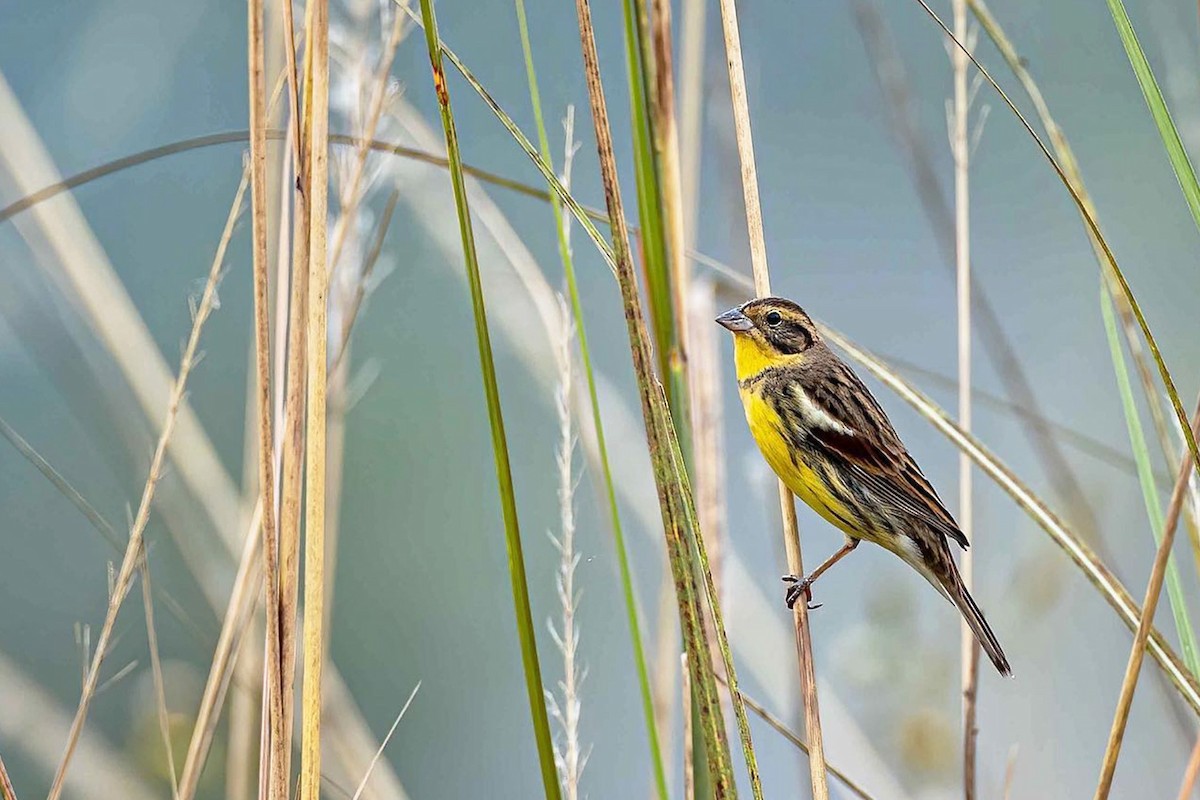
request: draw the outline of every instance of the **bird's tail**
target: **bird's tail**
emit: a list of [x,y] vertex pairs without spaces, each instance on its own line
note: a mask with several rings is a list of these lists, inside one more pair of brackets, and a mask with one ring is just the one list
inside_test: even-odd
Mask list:
[[998,640],[988,624],[982,612],[955,571],[952,579],[945,587],[952,601],[958,608],[980,644],[1001,675],[1008,677],[1012,677],[1012,669]]

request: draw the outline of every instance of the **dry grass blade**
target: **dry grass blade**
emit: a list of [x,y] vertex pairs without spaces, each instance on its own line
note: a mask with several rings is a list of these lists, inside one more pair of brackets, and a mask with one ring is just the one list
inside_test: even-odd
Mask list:
[[[248,48],[250,145],[255,373],[255,403],[257,414],[258,449],[257,453],[261,543],[264,576],[266,616],[266,655],[264,663],[265,703],[267,710],[268,753],[273,752],[284,736],[280,620],[275,610],[278,606],[279,574],[277,532],[275,524],[275,485],[272,413],[271,406],[271,371],[268,285],[266,139],[267,110],[265,94],[264,0],[249,0],[248,5]],[[272,800],[284,800],[287,790],[287,774],[278,772],[282,766],[272,759],[268,796]]]
[[259,534],[259,521],[261,517],[261,501],[256,506],[246,534],[245,543],[224,616],[205,686],[197,712],[180,781],[180,800],[190,800],[194,797],[201,773],[206,762],[222,706],[233,675],[234,660],[260,594],[262,569],[259,559],[261,542]]
[[1200,775],[1200,737],[1197,737],[1196,742],[1191,751],[1185,770],[1177,800],[1189,800],[1196,784],[1198,775]]
[[432,0],[421,0],[421,10],[434,86],[437,96],[444,136],[468,282],[492,441],[492,447],[505,530],[511,586],[528,700],[538,752],[543,788],[547,800],[558,800],[561,796],[548,717],[543,695],[544,689],[533,626],[513,481],[476,247],[454,118],[444,72],[443,57]]
[[185,391],[187,380],[196,361],[200,335],[213,308],[226,250],[247,189],[247,176],[243,173],[200,300],[195,309],[191,332],[181,358],[179,372],[171,391],[164,422],[123,559],[114,584],[114,588],[92,659],[77,712],[71,726],[63,757],[52,783],[48,800],[58,800],[62,792],[68,768],[99,682],[99,672],[111,641],[117,615],[128,593],[138,561],[154,495],[165,464],[167,447]]
[[165,684],[154,617],[154,609],[152,587],[148,557],[143,546],[139,568],[141,577],[144,612],[159,728],[162,738],[173,800],[180,800],[178,777],[176,770],[170,727],[169,710],[166,704]]
[[[738,692],[746,706],[786,740],[811,758],[810,749],[800,736],[794,732],[777,716],[756,700],[740,689]],[[872,796],[845,773],[830,764],[826,763],[826,768],[828,772],[841,781],[850,792],[862,800],[873,800]]]
[[[1109,796],[1134,695],[1164,580],[1167,566],[1183,503],[1187,493],[1192,467],[1185,453],[1181,459],[1180,467],[1168,507],[1163,534],[1156,553],[1142,608],[1141,617],[1122,682],[1112,726],[1107,743],[1095,798],[1103,800]],[[1194,429],[1200,429],[1200,399],[1191,423]]]
[[373,757],[361,781],[355,790],[352,800],[359,800],[364,792],[375,767],[399,725],[416,696],[422,684],[418,681],[400,710],[397,716]]
[[[760,203],[739,31],[734,0],[721,0],[720,5],[733,111],[735,134],[740,163],[755,292],[759,297],[771,295],[761,207]],[[810,760],[810,775],[814,800],[828,800],[828,790],[824,766],[825,760],[807,603],[801,602],[792,606],[807,736],[814,755]],[[804,575],[794,499],[789,489],[780,481],[778,486],[783,522],[783,533],[789,573],[796,575]]]
[[309,102],[304,107],[308,173],[305,188],[309,209],[307,341],[306,476],[303,664],[302,708],[303,728],[300,775],[300,800],[320,800],[323,641],[324,636],[326,457],[327,355],[328,292],[327,241],[329,82],[328,0],[310,0],[307,61],[311,70],[306,90]]
[[5,766],[2,758],[0,758],[0,797],[3,800],[17,800],[16,794]]

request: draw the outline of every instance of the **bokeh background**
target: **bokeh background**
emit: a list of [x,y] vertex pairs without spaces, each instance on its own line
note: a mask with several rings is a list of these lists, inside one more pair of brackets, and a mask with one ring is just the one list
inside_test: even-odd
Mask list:
[[[356,263],[392,190],[400,200],[351,347],[331,624],[331,657],[376,742],[418,682],[422,685],[384,756],[410,798],[531,797],[541,792],[515,633],[488,432],[449,182],[444,170],[397,157],[372,156],[368,198],[349,248]],[[774,289],[894,363],[947,409],[955,406],[954,274],[917,190],[905,129],[926,155],[948,205],[953,179],[944,112],[952,77],[942,36],[916,2],[746,0],[739,7]],[[172,373],[241,172],[244,143],[178,153],[110,175],[0,224],[0,415],[119,530],[137,505],[161,415],[141,408],[119,353],[152,342]],[[974,109],[991,108],[972,162],[973,265],[978,286],[995,310],[1081,491],[1064,492],[1024,433],[984,348],[976,343],[976,433],[1064,518],[1083,533],[1140,599],[1154,553],[1101,321],[1097,267],[1071,200],[1018,122],[985,85]],[[0,4],[0,206],[62,177],[154,146],[247,127],[245,4],[234,2],[3,0]],[[1008,760],[1015,764],[1012,798],[1082,797],[1093,790],[1131,635],[1051,540],[990,481],[976,476],[976,593],[1016,667],[1013,681],[981,669],[979,758],[981,795],[999,798]],[[1200,242],[1103,1],[996,0],[993,11],[1021,51],[1076,151],[1103,227],[1152,325],[1186,404],[1198,391],[1194,257]],[[879,797],[942,798],[959,794],[959,621],[920,578],[885,553],[865,547],[821,582],[812,626],[829,758]],[[186,744],[223,608],[245,524],[247,374],[252,344],[249,221],[244,219],[231,243],[217,311],[207,326],[188,397],[197,437],[165,476],[147,534],[156,585],[182,613],[157,612],[172,725]],[[79,694],[82,658],[76,628],[102,622],[113,548],[16,448],[0,443],[0,747],[22,798],[46,789]],[[549,207],[501,189],[476,186],[475,207],[543,667],[551,685],[563,667],[542,620],[558,615],[557,554],[545,533],[557,529],[553,347],[537,309],[562,282]],[[723,575],[727,623],[746,690],[802,731],[794,650],[778,577],[784,569],[773,482],[741,420],[725,338],[721,338],[728,538]],[[590,798],[650,797],[651,777],[611,538],[595,475],[581,454],[577,489],[583,738],[591,753],[582,785]],[[594,248],[577,232],[575,253],[650,652],[657,637],[663,546],[616,285]],[[105,677],[137,662],[95,700],[71,797],[168,797],[138,590],[122,613]],[[708,2],[695,249],[742,272],[749,264],[717,4]],[[578,106],[574,193],[586,203],[603,204],[572,4],[533,0],[531,26],[553,146],[561,154],[560,117]],[[1115,797],[1174,797],[1197,723],[1148,659],[1117,776]],[[533,131],[514,11],[509,0],[438,3],[443,36],[526,131]],[[1194,3],[1169,0],[1129,8],[1189,150],[1200,146],[1200,24]],[[380,6],[361,0],[333,1],[335,131],[355,132],[363,77],[381,52]],[[409,32],[391,70],[396,87],[376,137],[436,151],[442,146],[423,39]],[[466,84],[452,75],[450,87],[467,162],[539,186],[538,174]],[[627,198],[633,186],[620,8],[614,2],[593,7]],[[956,508],[957,451],[901,401],[868,380],[940,493]],[[805,757],[756,719],[752,721],[767,797],[808,797]],[[840,535],[802,507],[803,552],[812,566],[841,543]],[[200,794],[224,798],[232,727],[223,721]],[[1183,536],[1176,556],[1193,609],[1199,587]],[[985,36],[976,51],[1006,88],[1016,85]],[[124,320],[123,338],[105,343],[95,316]],[[678,713],[670,753],[675,793],[680,777]],[[1157,623],[1175,640],[1165,599]],[[232,691],[249,698],[258,686],[243,679]],[[327,788],[329,798],[354,791],[346,781]],[[729,306],[746,298],[732,288],[719,296]],[[189,469],[212,478],[200,492]]]

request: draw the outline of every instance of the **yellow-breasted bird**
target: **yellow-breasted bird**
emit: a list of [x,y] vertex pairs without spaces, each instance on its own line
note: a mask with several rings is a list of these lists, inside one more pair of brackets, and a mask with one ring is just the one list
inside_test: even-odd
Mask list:
[[846,535],[846,544],[806,577],[786,575],[788,607],[808,591],[815,580],[864,540],[883,546],[913,567],[958,608],[1000,674],[1011,675],[1011,668],[998,641],[962,581],[949,545],[950,539],[965,549],[969,542],[899,438],[882,408],[856,374],[826,345],[811,318],[795,303],[778,297],[759,298],[724,313],[715,320],[734,334],[736,372],[745,413],[753,436],[769,465],[792,492]]

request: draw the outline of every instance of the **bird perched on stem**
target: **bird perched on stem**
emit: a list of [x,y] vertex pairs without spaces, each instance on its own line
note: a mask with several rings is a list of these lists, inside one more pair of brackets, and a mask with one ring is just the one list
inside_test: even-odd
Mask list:
[[792,492],[847,536],[845,545],[806,577],[788,575],[787,603],[790,608],[802,595],[809,599],[814,581],[865,540],[883,546],[914,568],[958,608],[998,671],[1007,677],[1012,670],[998,641],[961,579],[949,543],[951,539],[965,550],[969,542],[899,438],[882,408],[856,374],[827,346],[811,319],[797,304],[783,298],[759,298],[724,313],[715,320],[733,333],[739,391],[751,432],[769,465]]

